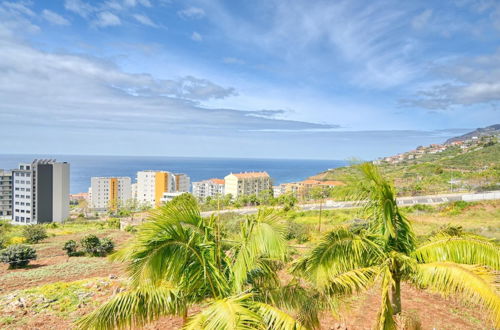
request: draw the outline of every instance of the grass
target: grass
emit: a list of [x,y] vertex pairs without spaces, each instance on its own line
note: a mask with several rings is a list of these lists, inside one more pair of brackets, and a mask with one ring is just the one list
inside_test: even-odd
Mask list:
[[[412,222],[416,233],[420,238],[424,238],[446,225],[460,226],[465,230],[470,232],[488,237],[500,242],[500,201],[466,202],[461,201],[439,205],[414,205],[402,208]],[[343,210],[328,210],[322,212],[322,233],[326,232],[335,226],[357,219],[362,219],[361,209],[345,209]],[[317,227],[319,215],[319,211],[305,211],[301,212],[290,212],[287,217],[299,224],[313,225],[314,230],[311,233],[311,241],[316,241],[322,235],[317,232]]]
[[38,280],[42,278],[57,276],[58,277],[73,276],[86,273],[95,269],[104,267],[110,262],[105,258],[83,257],[75,257],[73,258],[69,258],[68,262],[45,266],[40,268],[28,268],[22,271],[14,272],[10,272],[0,275],[0,282],[8,280],[17,279],[24,281]]

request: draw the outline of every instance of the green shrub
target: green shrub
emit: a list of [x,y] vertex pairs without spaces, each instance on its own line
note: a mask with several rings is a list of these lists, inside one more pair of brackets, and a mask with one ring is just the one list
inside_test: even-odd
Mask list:
[[114,244],[111,239],[105,238],[101,241],[96,235],[90,234],[86,236],[81,240],[81,245],[84,250],[86,254],[93,256],[104,256],[111,252],[114,248]]
[[134,227],[136,226],[128,225],[123,229],[127,232],[131,233],[135,233],[137,232],[137,228]]
[[28,225],[23,228],[23,236],[26,240],[27,243],[35,244],[47,238],[47,233],[45,228],[41,225]]
[[90,234],[81,239],[81,245],[85,252],[90,255],[95,255],[93,256],[99,255],[101,242],[99,238],[96,235]]
[[116,229],[120,229],[120,219],[118,218],[109,218],[106,223],[107,223],[108,227],[111,228]]
[[78,245],[74,240],[70,240],[66,242],[65,243],[63,249],[64,250],[65,250],[68,256],[74,256],[78,254],[77,249]]
[[0,250],[5,248],[7,243],[7,239],[3,236],[0,236]]
[[287,226],[286,239],[289,240],[296,239],[296,240],[300,245],[300,243],[304,243],[310,240],[310,226],[306,224],[304,224],[298,223],[291,219],[287,221]]
[[53,222],[48,224],[47,223],[46,228],[54,229],[59,227],[59,225],[57,223]]
[[24,267],[29,264],[30,260],[35,260],[37,256],[36,255],[36,251],[31,247],[26,245],[16,244],[17,245],[12,245],[1,251],[0,252],[0,262],[9,264],[9,268],[20,268]]
[[100,254],[104,256],[112,252],[115,246],[112,240],[108,238],[103,238],[100,243]]

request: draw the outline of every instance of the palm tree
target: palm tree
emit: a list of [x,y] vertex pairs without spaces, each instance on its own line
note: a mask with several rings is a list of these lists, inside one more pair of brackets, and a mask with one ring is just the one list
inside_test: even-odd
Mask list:
[[[216,217],[202,218],[195,199],[186,195],[153,211],[149,221],[142,225],[131,245],[114,255],[113,259],[127,262],[130,286],[129,290],[118,294],[96,310],[77,321],[79,329],[107,329],[140,326],[166,315],[183,316],[185,329],[300,329],[302,325],[312,327],[318,324],[317,311],[306,308],[312,305],[308,291],[295,281],[282,286],[277,275],[287,257],[287,249],[284,230],[275,212],[271,210],[262,210],[255,216],[249,217],[243,222],[238,238],[231,240],[224,237]],[[188,319],[188,309],[194,305],[201,306],[200,312]],[[296,311],[298,321],[286,311]]]
[[396,202],[395,190],[380,174],[377,168],[371,164],[360,164],[361,180],[357,181],[353,190],[359,199],[363,201],[364,210],[369,219],[365,224],[340,226],[324,236],[320,243],[294,265],[293,271],[307,279],[316,286],[319,292],[334,298],[339,298],[367,289],[377,283],[381,284],[381,304],[378,316],[378,329],[394,329],[396,325],[393,316],[401,312],[401,282],[404,281],[423,289],[429,289],[447,295],[458,294],[487,308],[496,327],[500,327],[500,297],[495,286],[496,278],[495,273],[500,267],[500,249],[494,242],[482,237],[465,233],[460,230],[444,230],[435,235],[422,244],[417,244],[411,223],[400,210]]

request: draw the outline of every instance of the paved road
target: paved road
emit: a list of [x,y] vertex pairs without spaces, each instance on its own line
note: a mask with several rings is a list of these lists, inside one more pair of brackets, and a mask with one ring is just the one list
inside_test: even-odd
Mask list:
[[[403,197],[397,199],[398,205],[405,206],[410,206],[416,204],[439,204],[448,202],[464,200],[465,201],[493,200],[500,199],[500,191],[495,191],[491,192],[474,194],[447,194],[424,196]],[[323,204],[322,208],[326,210],[353,208],[360,207],[360,203],[352,201],[346,202],[337,202],[329,200]],[[233,212],[241,214],[249,214],[256,213],[259,209],[256,207],[250,207],[246,208],[225,210],[221,210],[220,213],[226,213]],[[301,204],[297,206],[303,210],[319,210],[320,206],[318,202],[314,204]],[[209,216],[217,211],[202,212],[202,216]]]

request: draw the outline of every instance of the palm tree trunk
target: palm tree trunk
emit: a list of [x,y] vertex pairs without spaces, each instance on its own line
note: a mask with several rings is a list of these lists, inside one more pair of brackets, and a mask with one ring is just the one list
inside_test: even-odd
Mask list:
[[187,308],[183,311],[182,320],[182,324],[184,327],[187,323],[188,319],[188,310]]
[[401,284],[401,280],[399,276],[397,275],[393,275],[394,285],[392,286],[391,295],[391,302],[393,309],[393,314],[395,315],[401,313],[402,308],[401,307],[401,290],[400,286]]

